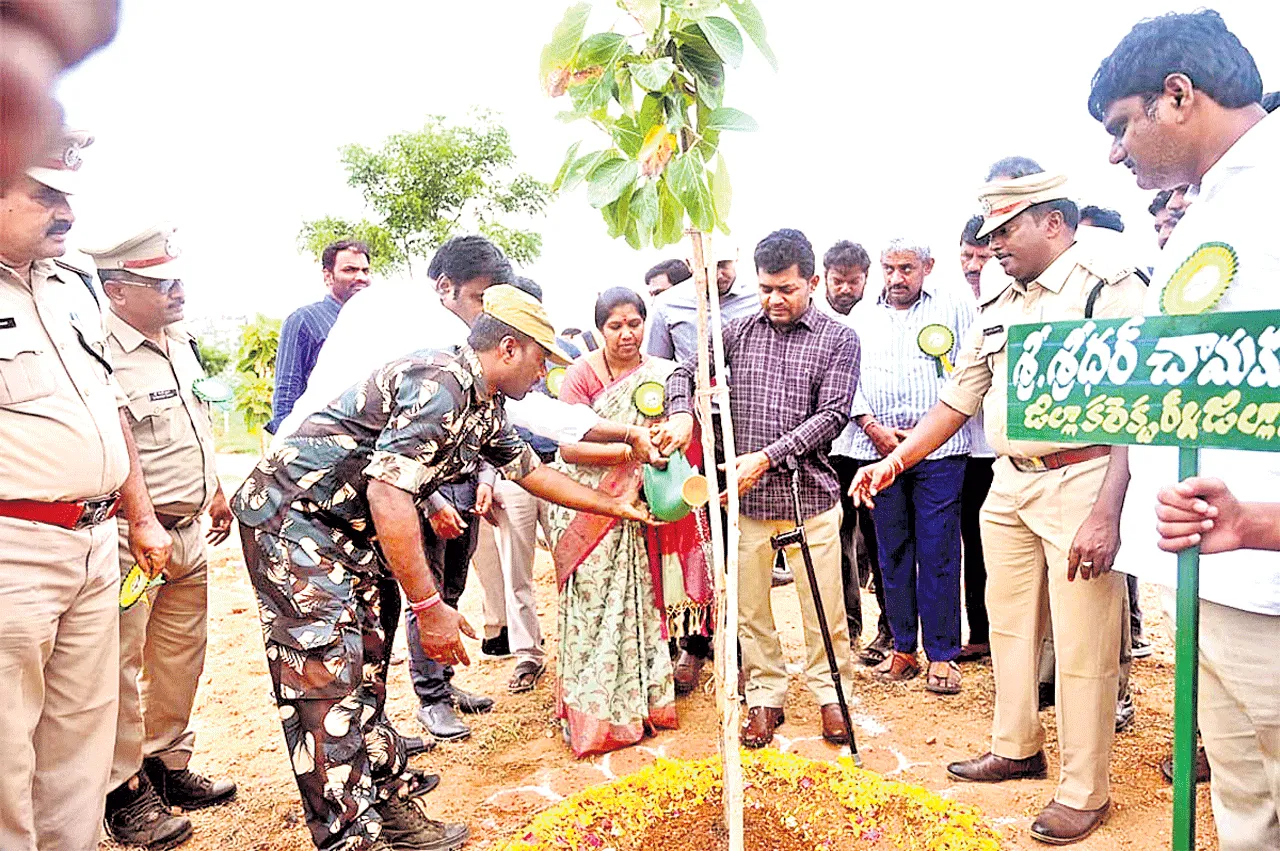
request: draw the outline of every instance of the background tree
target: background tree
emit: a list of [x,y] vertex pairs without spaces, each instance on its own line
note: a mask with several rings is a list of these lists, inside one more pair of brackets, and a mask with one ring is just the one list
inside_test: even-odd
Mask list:
[[373,218],[352,222],[330,217],[305,222],[299,234],[299,247],[318,258],[324,246],[339,238],[359,238],[371,245],[373,270],[381,272],[407,269],[412,277],[414,259],[427,258],[449,238],[467,232],[479,232],[499,246],[516,263],[529,263],[540,254],[542,240],[538,232],[517,226],[516,219],[542,214],[551,194],[547,186],[526,173],[514,173],[515,158],[508,132],[487,112],[477,112],[466,125],[450,125],[442,116],[432,116],[420,131],[392,135],[376,150],[353,144],[341,148],[341,158],[351,186],[360,190]]
[[200,362],[208,376],[220,376],[229,367],[232,357],[232,353],[224,347],[214,342],[201,339],[197,341]]
[[247,430],[259,432],[265,449],[265,432],[261,429],[271,418],[275,365],[281,321],[258,314],[253,321],[245,325],[242,330],[235,368],[239,378],[234,397],[236,411],[241,411]]

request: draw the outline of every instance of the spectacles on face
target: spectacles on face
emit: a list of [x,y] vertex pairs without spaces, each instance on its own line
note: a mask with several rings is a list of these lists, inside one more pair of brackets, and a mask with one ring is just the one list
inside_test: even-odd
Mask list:
[[146,282],[146,283],[133,281],[117,280],[112,282],[124,285],[149,288],[154,290],[164,297],[168,297],[174,289],[184,287],[182,279],[166,279]]

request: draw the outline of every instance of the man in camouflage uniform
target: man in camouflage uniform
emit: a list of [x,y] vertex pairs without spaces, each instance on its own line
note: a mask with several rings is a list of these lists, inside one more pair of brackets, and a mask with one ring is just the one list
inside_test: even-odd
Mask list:
[[545,373],[545,356],[566,364],[540,303],[512,286],[486,289],[483,315],[474,323],[467,345],[398,357],[310,418],[266,456],[233,499],[250,576],[258,595],[269,667],[307,819],[315,844],[321,849],[456,849],[468,839],[467,826],[442,824],[425,817],[419,800],[436,779],[407,769],[404,753],[375,723],[385,700],[386,668],[377,579],[391,573],[400,582],[418,618],[421,644],[429,657],[446,664],[469,661],[459,632],[475,637],[468,623],[440,597],[424,555],[417,506],[448,479],[473,473],[484,459],[537,495],[572,507],[635,520],[648,520],[645,509],[593,491],[544,466],[507,421],[502,399],[522,397]]

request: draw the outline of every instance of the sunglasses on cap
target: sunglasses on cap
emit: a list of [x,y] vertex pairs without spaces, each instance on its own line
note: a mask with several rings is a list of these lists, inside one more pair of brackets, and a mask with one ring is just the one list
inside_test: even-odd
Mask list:
[[156,291],[163,296],[169,296],[175,288],[184,287],[182,279],[174,279],[156,280],[143,283],[143,282],[120,280],[116,279],[111,282],[114,283],[131,286],[150,288]]

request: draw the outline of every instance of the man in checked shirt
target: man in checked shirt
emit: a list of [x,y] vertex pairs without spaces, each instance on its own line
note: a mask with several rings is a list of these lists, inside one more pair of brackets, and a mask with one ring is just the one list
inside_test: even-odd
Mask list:
[[[741,496],[739,628],[749,714],[741,732],[742,745],[754,748],[766,746],[784,717],[787,676],[771,606],[772,535],[794,527],[789,469],[799,469],[801,510],[827,620],[845,689],[854,681],[841,575],[840,486],[829,460],[830,444],[846,425],[859,372],[859,341],[854,331],[830,318],[811,301],[818,284],[813,247],[800,231],[783,228],[759,242],[754,253],[761,310],[728,323],[724,329],[725,358],[729,373],[739,492]],[[805,670],[808,686],[821,705],[823,737],[836,744],[847,743],[806,571],[795,572],[807,648]],[[667,381],[669,420],[655,437],[660,451],[668,454],[689,444],[692,432],[693,365],[687,361],[675,370]]]

